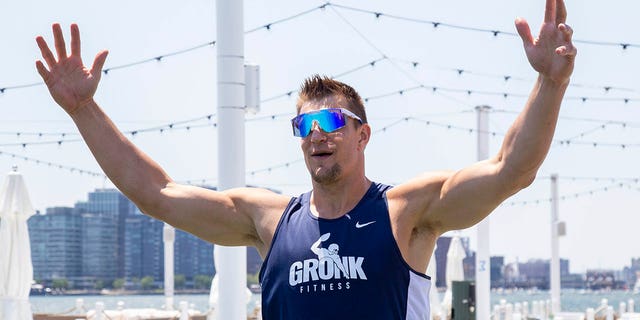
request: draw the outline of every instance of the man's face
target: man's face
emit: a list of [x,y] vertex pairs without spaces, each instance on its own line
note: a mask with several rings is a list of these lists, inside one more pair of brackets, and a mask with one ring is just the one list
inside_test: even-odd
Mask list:
[[[348,118],[346,126],[333,132],[327,133],[315,122],[309,135],[301,139],[301,147],[303,151],[306,164],[312,178],[316,183],[325,184],[330,184],[339,180],[343,173],[349,170],[354,170],[359,157],[357,156],[358,152],[359,129],[356,125],[356,120]],[[333,96],[320,99],[307,101],[301,107],[300,114],[322,109],[346,107],[344,100],[337,96]]]

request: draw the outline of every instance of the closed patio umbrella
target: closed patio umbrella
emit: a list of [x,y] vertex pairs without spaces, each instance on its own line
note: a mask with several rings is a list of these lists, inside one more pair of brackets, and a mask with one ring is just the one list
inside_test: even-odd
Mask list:
[[28,218],[34,214],[34,210],[31,204],[22,175],[15,168],[9,173],[0,191],[0,319],[7,320],[19,320],[32,319],[32,315],[29,300],[29,296],[33,275],[33,270],[27,222]]

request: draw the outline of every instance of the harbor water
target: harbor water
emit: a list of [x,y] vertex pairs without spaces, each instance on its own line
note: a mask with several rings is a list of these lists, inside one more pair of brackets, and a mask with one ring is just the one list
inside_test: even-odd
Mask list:
[[[76,299],[83,299],[85,309],[93,309],[96,302],[103,302],[106,309],[116,309],[120,301],[124,302],[124,308],[152,308],[163,309],[165,299],[163,295],[88,295],[86,296],[31,296],[30,301],[34,313],[50,313],[54,314],[67,312],[75,307]],[[568,312],[583,312],[588,308],[597,308],[603,299],[607,299],[609,305],[616,309],[621,301],[627,303],[629,299],[634,299],[636,306],[636,313],[640,307],[640,294],[635,294],[630,291],[593,291],[563,290],[561,296],[562,310]],[[533,301],[547,300],[550,296],[549,292],[543,291],[519,290],[515,291],[493,291],[491,297],[491,306],[499,304],[502,299],[508,303],[527,302],[531,305]],[[175,308],[180,301],[187,301],[191,309],[205,312],[208,308],[208,295],[200,294],[196,295],[178,295],[174,296]],[[247,309],[249,314],[260,302],[260,294],[254,294],[248,304]],[[442,299],[443,293],[440,293]]]

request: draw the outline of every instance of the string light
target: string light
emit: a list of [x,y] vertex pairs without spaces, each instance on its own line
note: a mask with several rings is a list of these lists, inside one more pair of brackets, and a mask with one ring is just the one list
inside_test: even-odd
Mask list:
[[[364,98],[365,102],[369,102],[369,101],[397,95],[402,95],[407,92],[415,91],[421,89],[433,92],[442,91],[446,92],[467,94],[467,96],[476,95],[501,96],[506,99],[511,97],[520,98],[527,98],[529,94],[502,92],[470,89],[464,89],[433,86],[428,86],[421,84],[421,85],[402,88],[391,92],[385,93],[379,95],[366,97]],[[638,99],[615,97],[588,97],[568,96],[563,99],[581,101],[585,103],[589,101],[610,102],[623,102],[627,104],[630,102],[637,102]]]
[[[430,68],[433,70],[444,70],[453,72],[460,76],[470,75],[487,78],[500,79],[506,82],[513,81],[518,81],[532,83],[536,80],[534,78],[530,78],[511,75],[504,75],[480,72],[475,71],[462,68],[449,67],[447,68]],[[598,85],[575,83],[573,81],[568,84],[572,87],[590,89],[595,89],[606,94],[612,91],[634,92],[638,92],[637,90],[630,88],[608,85]],[[415,68],[423,64],[418,61],[395,58],[389,58],[390,59],[402,63],[408,64]]]
[[[218,127],[216,122],[197,125],[189,124],[195,121],[205,119],[210,120],[214,115],[212,114],[192,119],[176,122],[161,126],[124,132],[133,136],[141,133],[155,131],[162,133],[167,129],[176,130],[189,130],[198,128],[213,127]],[[612,143],[593,141],[574,141],[574,137],[567,139],[556,139],[552,140],[553,144],[567,147],[575,145],[584,145],[596,147],[613,147],[623,149],[640,147],[640,143]],[[385,131],[389,128],[403,122],[407,122],[410,120],[424,123],[428,126],[432,126],[468,132],[469,133],[479,132],[477,129],[457,126],[452,124],[435,122],[430,120],[424,120],[413,117],[404,117],[392,124],[381,128],[375,132]],[[72,139],[70,140],[38,141],[34,142],[21,142],[0,144],[0,147],[17,146],[26,147],[32,145],[56,144],[60,145],[64,142],[74,142],[83,141],[80,139]],[[269,115],[245,120],[246,122],[266,120],[274,120],[278,118],[291,116],[294,113],[283,113],[279,114]],[[489,134],[494,137],[499,136],[505,136],[505,133],[490,131]],[[622,127],[628,127],[624,123]]]
[[[623,183],[616,183],[604,187],[596,188],[590,190],[574,193],[566,194],[558,197],[558,200],[563,201],[571,199],[576,199],[587,196],[592,196],[597,193],[606,192],[613,189],[620,189],[626,187],[631,187],[627,184]],[[545,203],[550,203],[553,199],[549,197],[550,198],[543,198],[531,200],[519,201],[503,202],[500,207],[512,206],[516,206],[539,205]]]
[[[287,17],[245,31],[246,35],[263,29],[270,30],[273,25],[280,24],[311,13],[320,9],[324,9],[328,6],[364,13],[373,14],[377,19],[382,16],[395,19],[431,25],[435,28],[441,26],[469,31],[484,32],[490,33],[497,37],[500,34],[514,36],[518,36],[515,33],[503,31],[461,26],[447,23],[410,18],[346,6],[329,2]],[[183,54],[206,47],[210,47],[216,45],[216,40],[181,50],[160,55],[139,61],[106,68],[102,71],[106,74],[114,70],[123,69],[154,61],[161,62],[164,58]],[[622,43],[604,42],[585,40],[572,40],[577,43],[612,46],[617,46],[625,50],[630,47],[638,47],[639,45],[628,43]],[[467,73],[483,76],[494,77],[500,77],[507,81],[511,79],[518,80],[524,80],[526,79],[505,75],[497,75],[477,73],[462,69],[457,68],[453,69],[460,74]],[[5,87],[0,88],[0,94],[8,90],[26,88],[43,85],[43,82],[32,83]],[[608,92],[611,90],[616,90],[635,91],[635,90],[610,86],[597,86]],[[590,86],[577,84],[571,84],[572,86],[585,87],[594,87]],[[412,64],[415,68],[419,62],[411,61]],[[277,97],[273,97],[263,102],[272,100]],[[286,94],[290,96],[292,92]],[[371,65],[376,64],[373,61]]]
[[[367,67],[373,67],[379,62],[384,60],[388,60],[388,58],[383,56],[383,57],[373,60],[353,68],[343,72],[339,73],[330,77],[333,79],[337,79],[341,77],[354,73]],[[298,89],[293,89],[286,92],[264,99],[259,102],[265,103],[285,97],[290,98]]]
[[[333,7],[346,10],[373,15],[378,19],[381,17],[416,23],[430,25],[435,29],[441,27],[475,32],[488,33],[496,37],[500,35],[505,35],[513,37],[520,37],[516,33],[498,30],[487,29],[475,27],[471,27],[421,19],[407,17],[389,14],[378,11],[372,11],[328,2],[327,4]],[[573,39],[573,43],[580,43],[592,45],[618,47],[624,50],[633,47],[640,47],[640,45],[626,42],[621,43],[600,41],[586,40]]]
[[4,151],[0,151],[0,156],[10,157],[16,159],[21,159],[25,161],[54,168],[68,171],[72,173],[77,173],[81,175],[86,175],[90,176],[108,178],[103,173],[99,172],[82,169],[75,167],[60,164],[38,159],[33,158],[13,153],[6,152]]
[[[152,62],[160,62],[165,58],[180,55],[203,48],[212,47],[216,44],[215,40],[209,42],[194,46],[186,49],[163,54],[139,61],[106,68],[102,71],[105,75],[114,70],[124,69]],[[263,29],[270,30],[272,26],[289,21],[296,18],[306,15],[318,10],[326,8],[326,4],[324,4],[296,14],[268,23],[262,26],[245,31],[245,34],[250,34]],[[3,87],[0,88],[0,93],[3,93],[8,90],[20,89],[43,85],[45,82],[37,82],[33,83]]]
[[[586,181],[584,180],[598,182],[608,181],[612,183],[626,182],[630,182],[639,183],[640,181],[640,177],[599,177],[577,176],[568,176],[560,175],[556,178],[560,180],[581,181]],[[550,180],[552,176],[548,176],[540,176],[536,177],[536,180]]]

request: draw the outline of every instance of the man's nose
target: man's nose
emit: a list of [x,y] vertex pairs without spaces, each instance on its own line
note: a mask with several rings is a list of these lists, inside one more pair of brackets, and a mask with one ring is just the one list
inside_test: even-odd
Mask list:
[[312,143],[313,142],[317,142],[326,140],[326,134],[322,129],[320,126],[318,121],[313,121],[310,134]]

